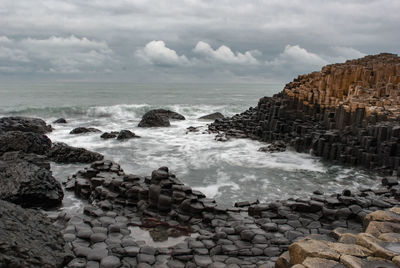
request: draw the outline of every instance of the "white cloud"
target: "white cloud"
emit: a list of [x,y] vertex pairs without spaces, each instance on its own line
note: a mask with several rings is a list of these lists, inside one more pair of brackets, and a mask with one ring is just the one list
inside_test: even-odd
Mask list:
[[137,57],[142,59],[149,63],[156,65],[166,66],[179,65],[184,65],[189,64],[189,61],[185,55],[179,56],[176,51],[167,47],[166,46],[165,42],[160,40],[158,41],[153,40],[145,45],[146,46],[142,49],[137,50],[135,54]]
[[[251,51],[247,51],[244,53],[236,52],[235,54],[228,46],[222,45],[218,49],[214,50],[207,42],[199,41],[196,46],[193,50],[195,53],[205,57],[209,60],[212,60],[224,63],[231,64],[243,64],[254,65],[259,64],[258,60],[254,57]],[[255,52],[258,54],[260,52]]]
[[328,64],[329,62],[318,55],[314,53],[310,52],[303,48],[298,45],[287,45],[282,53],[280,53],[278,57],[271,61],[267,61],[265,65],[274,66],[280,66],[289,64],[293,65],[297,64],[301,64],[309,66],[322,66]]
[[[97,68],[103,69],[104,65],[111,62],[116,62],[113,58],[113,52],[105,42],[100,41],[90,40],[84,37],[80,38],[72,36],[66,38],[53,36],[45,39],[25,38],[20,40],[16,40],[2,36],[0,39],[0,53],[1,65],[3,70],[18,70],[15,66],[19,63],[24,63],[24,70],[44,72],[63,73],[75,73],[85,71],[90,72]],[[14,68],[6,68],[12,66]]]

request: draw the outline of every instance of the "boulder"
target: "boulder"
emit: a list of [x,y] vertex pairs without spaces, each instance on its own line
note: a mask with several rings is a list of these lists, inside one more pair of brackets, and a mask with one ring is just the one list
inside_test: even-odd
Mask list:
[[17,160],[15,161],[0,161],[0,195],[1,199],[15,203],[25,207],[41,207],[45,208],[54,207],[60,205],[63,197],[63,192],[60,184],[52,175],[51,171],[48,170],[23,160]]
[[46,133],[53,131],[51,126],[46,124],[46,122],[41,119],[37,118],[21,117],[2,117],[4,118],[0,118],[0,129],[4,131],[4,132],[13,131],[31,132],[43,134]]
[[153,110],[150,111],[143,115],[142,120],[140,121],[138,126],[141,127],[169,127],[170,125],[170,123],[168,117],[163,116],[157,113]]
[[171,120],[185,120],[185,117],[182,115],[176,112],[168,110],[162,109],[154,109],[152,111],[164,117],[166,117]]
[[121,130],[118,135],[117,138],[117,140],[124,140],[134,138],[140,138],[140,136],[138,136],[134,133],[128,130]]
[[224,115],[219,112],[214,112],[216,113],[212,113],[204,116],[202,116],[198,119],[210,120],[223,119],[225,118]]
[[90,163],[101,160],[105,157],[99,153],[90,151],[83,148],[73,147],[68,145],[64,143],[54,143],[47,155],[49,159],[55,162],[60,163]]
[[286,150],[286,144],[284,142],[280,141],[275,141],[270,144],[266,146],[261,147],[257,150],[260,152],[267,152],[271,153],[278,152],[282,152]]
[[106,132],[101,135],[100,138],[105,139],[109,139],[116,138],[118,136],[119,132],[115,131],[110,131],[112,132]]
[[49,149],[50,149],[51,145],[51,140],[45,135],[37,133],[31,132],[13,131],[9,131],[0,136],[0,155],[6,152],[15,151],[21,151],[25,153],[46,154]]
[[1,200],[0,201],[0,267],[30,267],[34,268],[51,267],[66,267],[67,263],[73,258],[72,254],[61,235],[56,228],[45,215],[36,210],[24,209],[17,205]]
[[66,119],[62,118],[60,118],[56,120],[52,123],[59,124],[66,124],[67,123]]
[[166,127],[170,126],[170,124],[169,120],[185,120],[185,117],[182,115],[172,111],[163,109],[156,109],[148,111],[146,114],[144,114],[138,126],[141,127]]
[[70,134],[80,134],[87,133],[98,132],[102,132],[98,129],[94,128],[78,127],[76,128],[71,131],[70,130]]

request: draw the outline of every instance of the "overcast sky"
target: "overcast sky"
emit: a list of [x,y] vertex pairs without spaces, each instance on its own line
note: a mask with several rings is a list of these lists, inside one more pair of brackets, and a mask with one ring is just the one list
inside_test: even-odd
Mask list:
[[400,0],[394,0],[331,0],[271,0],[267,1],[235,0],[169,0],[163,1],[125,0],[0,0],[0,78],[5,80],[38,79],[150,82],[244,82],[248,83],[287,82],[299,74],[319,70],[323,65],[383,52],[399,53],[400,43]]

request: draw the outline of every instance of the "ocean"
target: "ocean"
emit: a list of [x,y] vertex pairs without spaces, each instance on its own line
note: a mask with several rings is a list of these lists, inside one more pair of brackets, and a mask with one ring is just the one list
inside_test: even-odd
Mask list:
[[[149,84],[62,82],[60,83],[36,83],[4,84],[0,86],[0,116],[9,116],[13,115],[39,117],[50,123],[63,116],[68,124],[52,124],[55,130],[47,135],[54,142],[64,142],[72,146],[81,147],[101,153],[108,159],[118,162],[126,173],[148,176],[155,169],[161,166],[168,166],[173,173],[185,183],[224,204],[230,205],[238,201],[250,200],[269,201],[310,196],[315,189],[330,193],[341,191],[345,188],[352,190],[361,187],[375,187],[378,183],[377,176],[360,169],[340,166],[325,162],[309,154],[297,153],[290,149],[280,153],[266,153],[257,151],[264,143],[247,139],[233,139],[226,142],[215,141],[215,135],[204,132],[211,121],[198,120],[199,117],[214,112],[220,112],[226,116],[230,116],[256,106],[259,98],[272,95],[282,90],[283,84]],[[153,108],[163,108],[178,112],[187,118],[183,121],[171,121],[171,128],[137,128],[143,114]],[[129,129],[142,138],[126,141],[100,139],[101,133],[74,135],[68,134],[72,129],[80,126],[97,128],[104,132]],[[52,164],[53,175],[62,182],[69,176],[87,165],[77,164],[66,165]],[[71,195],[67,195],[64,202],[70,206],[74,206],[74,202],[79,202]],[[186,132],[189,126],[201,127],[199,132]]]

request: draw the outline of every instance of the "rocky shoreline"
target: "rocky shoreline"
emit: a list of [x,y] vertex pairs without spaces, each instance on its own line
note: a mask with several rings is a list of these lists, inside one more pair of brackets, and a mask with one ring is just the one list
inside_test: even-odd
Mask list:
[[[232,138],[250,138],[273,143],[261,151],[281,151],[291,146],[300,152],[308,152],[342,164],[357,165],[382,171],[382,185],[376,189],[361,188],[357,191],[344,190],[340,193],[325,193],[316,191],[307,198],[280,200],[268,203],[246,200],[231,206],[224,206],[184,184],[166,167],[161,167],[146,176],[125,173],[118,163],[105,159],[101,154],[61,143],[53,143],[45,134],[53,130],[42,119],[17,117],[0,118],[0,239],[0,267],[99,267],[103,268],[132,267],[314,267],[397,267],[400,263],[400,215],[400,187],[397,177],[400,160],[400,126],[398,122],[397,93],[400,89],[400,60],[395,54],[382,54],[322,68],[321,72],[300,76],[273,97],[261,99],[256,107],[227,119],[220,114],[213,114],[202,118],[216,120],[208,126],[210,131],[217,134],[216,139],[222,141]],[[185,120],[184,116],[167,110],[158,109],[145,113],[139,127],[166,127],[170,125],[169,120]],[[47,216],[39,210],[57,208],[64,197],[63,188],[86,202],[82,212],[72,213],[61,212],[54,216]],[[49,162],[64,163],[85,163],[89,166],[75,173],[62,186],[52,175]],[[127,130],[113,133],[104,133],[101,138],[116,138],[120,140],[140,137]],[[91,127],[71,130],[71,135],[99,131]],[[143,239],[142,234],[148,234],[152,239]],[[67,123],[60,119],[57,123]]]

